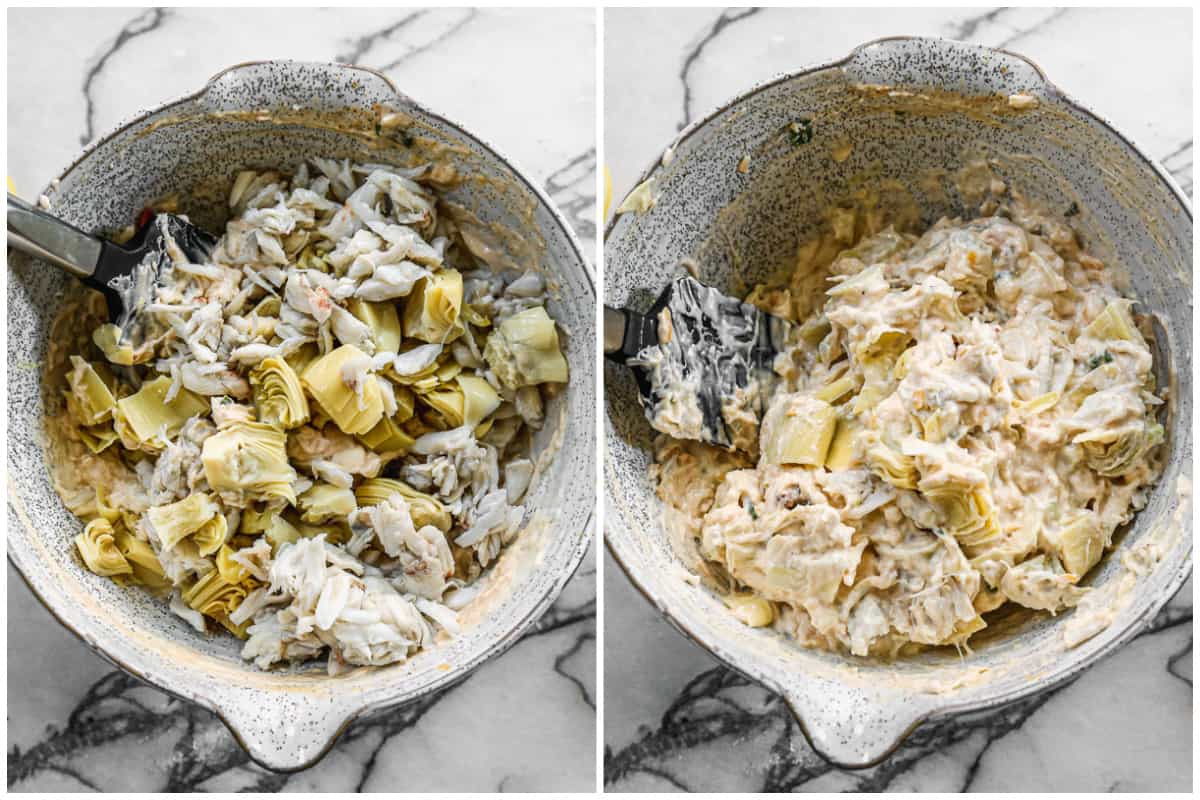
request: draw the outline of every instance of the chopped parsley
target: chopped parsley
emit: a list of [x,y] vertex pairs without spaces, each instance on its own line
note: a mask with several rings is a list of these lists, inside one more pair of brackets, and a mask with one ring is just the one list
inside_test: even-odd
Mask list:
[[813,138],[813,123],[811,119],[802,119],[789,125],[789,140],[793,146],[803,145],[809,143]]
[[753,503],[747,502],[746,509],[753,520],[757,520],[758,516]]
[[1093,370],[1104,364],[1111,363],[1114,359],[1111,353],[1107,349],[1103,353],[1092,357],[1088,363],[1089,370]]

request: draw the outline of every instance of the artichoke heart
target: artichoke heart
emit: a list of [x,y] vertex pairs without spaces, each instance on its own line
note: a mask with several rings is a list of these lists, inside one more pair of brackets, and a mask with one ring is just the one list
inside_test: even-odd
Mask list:
[[1072,440],[1083,445],[1088,465],[1101,476],[1114,477],[1123,475],[1135,469],[1152,449],[1164,441],[1164,427],[1147,417],[1117,430],[1102,429],[1078,435]]
[[764,627],[770,625],[774,619],[774,609],[771,603],[764,598],[753,594],[730,594],[721,598],[725,605],[730,609],[734,616],[749,627]]
[[115,524],[122,516],[122,510],[118,505],[110,503],[110,498],[107,491],[102,487],[95,488],[94,515],[101,517]]
[[857,388],[857,382],[853,376],[846,375],[823,386],[813,393],[813,397],[824,402],[832,404]]
[[1100,559],[1106,546],[1104,531],[1102,525],[1094,512],[1084,511],[1052,528],[1047,528],[1042,531],[1039,544],[1044,549],[1053,553],[1069,573],[1079,576],[1085,575]]
[[399,381],[408,385],[415,393],[427,393],[450,381],[462,371],[462,366],[455,361],[447,361],[440,363],[435,363],[432,367],[422,371],[419,375],[400,378]]
[[107,577],[132,573],[132,568],[117,545],[113,525],[105,518],[97,518],[88,523],[82,532],[75,537],[75,544],[87,568],[95,574]]
[[1022,418],[1031,418],[1051,409],[1060,401],[1060,392],[1050,392],[1035,397],[1027,401],[1017,399],[1012,402],[1012,408]]
[[334,519],[343,519],[350,515],[357,507],[355,496],[351,489],[338,487],[329,484],[317,483],[298,496],[297,502],[303,522],[318,523]]
[[457,385],[445,385],[419,394],[419,398],[427,405],[436,411],[445,421],[448,428],[458,427],[463,424],[464,402],[463,392]]
[[1084,330],[1085,334],[1100,340],[1124,340],[1142,343],[1142,338],[1134,324],[1131,312],[1133,301],[1126,299],[1121,299],[1109,302],[1104,309]]
[[911,337],[904,331],[896,329],[887,329],[873,338],[866,338],[855,345],[855,354],[860,362],[879,362],[887,364],[890,368],[900,360]]
[[246,500],[283,499],[292,504],[297,501],[292,484],[298,476],[288,462],[286,451],[286,435],[281,429],[263,422],[238,421],[204,440],[201,456],[209,486],[216,492],[239,494]]
[[461,373],[455,377],[463,400],[463,409],[462,413],[463,423],[475,427],[496,410],[501,405],[501,398],[494,388],[484,379],[476,375]]
[[216,552],[225,541],[228,534],[227,522],[218,505],[210,495],[203,493],[194,493],[182,500],[164,505],[151,507],[145,514],[159,540],[162,551],[170,550],[191,535],[200,555],[210,555]]
[[347,304],[347,310],[370,328],[377,353],[386,351],[394,353],[398,352],[402,339],[402,329],[400,319],[394,303],[385,301],[381,302],[372,302],[353,297]]
[[320,355],[320,351],[315,343],[309,342],[296,349],[286,356],[285,360],[297,375],[302,375],[307,366],[316,360]]
[[463,276],[455,269],[442,269],[419,280],[405,302],[403,325],[403,335],[431,343],[446,343],[458,337],[465,330],[460,319],[463,296]]
[[80,439],[91,452],[97,454],[102,452],[120,438],[111,425],[98,425],[91,427],[80,426],[77,430]]
[[866,268],[854,274],[846,277],[826,291],[826,295],[831,298],[852,297],[857,295],[880,294],[887,292],[889,288],[887,281],[884,277],[881,265],[877,264]]
[[411,412],[403,420],[400,415],[382,418],[378,424],[367,433],[357,436],[358,441],[374,452],[380,454],[384,453],[401,455],[407,453],[415,443],[415,439],[400,427],[402,423],[411,417]]
[[854,447],[854,437],[857,429],[853,424],[844,419],[838,419],[825,459],[825,466],[832,471],[836,471],[848,469],[858,464],[858,459]]
[[510,389],[550,382],[566,382],[568,377],[568,365],[561,351],[555,323],[542,306],[537,306],[510,317],[502,322],[488,337],[484,352],[484,358],[502,384]]
[[192,539],[200,556],[208,556],[219,551],[229,537],[228,522],[223,514],[217,514],[192,534]]
[[286,543],[298,541],[301,537],[300,531],[280,515],[276,514],[270,520],[264,533],[265,537],[271,545],[273,553],[277,553],[280,546]]
[[370,361],[364,353],[352,345],[344,345],[309,364],[301,375],[302,384],[328,417],[345,433],[355,435],[367,433],[378,423],[383,414],[383,400],[376,376],[367,371]]
[[483,328],[490,327],[491,321],[489,317],[477,306],[473,304],[464,304],[461,313],[464,320],[476,327]]
[[967,487],[955,484],[949,484],[922,491],[922,495],[938,510],[943,529],[952,536],[965,548],[979,547],[999,534],[999,528],[989,486]]
[[182,598],[186,604],[198,612],[219,622],[230,631],[241,638],[245,638],[245,630],[249,625],[249,619],[241,626],[233,625],[229,620],[229,615],[238,608],[250,591],[244,583],[228,583],[222,576],[219,570],[215,569],[207,573],[182,593]]
[[102,365],[94,366],[78,356],[72,355],[70,359],[73,368],[67,373],[67,380],[70,391],[68,395],[68,404],[73,416],[82,426],[96,426],[111,419],[116,403],[113,393],[114,381],[110,372]]
[[953,633],[946,639],[946,643],[958,647],[966,647],[968,641],[971,636],[987,627],[987,623],[982,617],[978,615],[968,620],[958,622]]
[[858,441],[864,453],[867,464],[876,476],[897,488],[912,490],[916,488],[918,473],[913,459],[883,442],[875,431],[864,431],[858,434]]
[[223,544],[214,559],[217,570],[222,580],[230,584],[236,584],[244,582],[250,576],[246,568],[232,558],[235,552],[228,544]]
[[238,530],[239,535],[257,536],[263,533],[269,528],[271,521],[278,512],[267,505],[260,509],[253,505],[249,505],[241,512]]
[[400,386],[394,386],[393,389],[397,407],[397,411],[394,418],[397,423],[402,423],[407,421],[412,418],[415,412],[415,395],[413,391],[406,387]]
[[277,318],[280,314],[282,306],[282,301],[277,295],[267,295],[255,305],[251,312],[252,316],[262,318]]
[[452,523],[450,514],[443,504],[435,498],[419,491],[398,480],[389,478],[372,478],[364,481],[355,489],[355,496],[360,507],[367,507],[377,505],[385,501],[394,494],[400,493],[408,504],[413,523],[418,530],[427,525],[432,525],[447,533]]
[[762,456],[766,463],[787,465],[820,466],[824,464],[837,422],[836,410],[826,402],[799,394],[781,395],[773,401],[763,420],[761,438],[763,450]]
[[306,423],[310,417],[309,407],[297,373],[285,360],[275,357],[264,358],[250,374],[250,378],[258,417],[260,421],[279,425],[286,430],[298,427]]
[[132,573],[128,578],[156,592],[163,592],[171,588],[171,582],[167,579],[157,556],[149,543],[137,538],[123,528],[117,528],[115,538],[117,546],[131,568]]
[[106,323],[97,328],[93,334],[93,342],[101,351],[109,362],[124,366],[129,366],[144,360],[150,356],[149,351],[135,361],[135,352],[129,344],[121,341],[122,331],[116,324]]
[[138,445],[146,449],[161,449],[173,438],[191,417],[208,413],[211,404],[204,398],[185,389],[180,389],[177,395],[170,401],[165,400],[172,381],[169,377],[161,376],[142,385],[139,391],[116,402],[116,412],[122,425],[131,433]]

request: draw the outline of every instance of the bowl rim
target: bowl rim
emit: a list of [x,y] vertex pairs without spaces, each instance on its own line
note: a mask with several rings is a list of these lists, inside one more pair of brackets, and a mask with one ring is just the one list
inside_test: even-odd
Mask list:
[[[591,546],[595,531],[596,504],[594,499],[577,534],[578,539],[562,569],[536,604],[501,635],[468,661],[432,681],[413,694],[397,699],[383,699],[370,704],[358,703],[338,709],[345,717],[337,728],[303,763],[271,764],[245,737],[237,722],[205,692],[197,692],[194,686],[168,687],[93,641],[89,634],[67,621],[34,585],[22,567],[22,555],[7,547],[7,558],[32,594],[56,621],[106,661],[143,682],[171,696],[202,707],[216,715],[253,762],[274,772],[289,773],[305,770],[323,759],[350,725],[362,716],[389,710],[414,702],[431,694],[443,692],[469,677],[477,669],[516,645],[555,602],[579,568]],[[371,67],[334,61],[325,62],[290,59],[259,59],[240,62],[217,71],[198,89],[128,115],[102,135],[93,138],[41,191],[46,195],[103,146],[153,116],[204,97],[222,77],[238,70],[270,65],[306,66],[361,71],[383,82],[398,101],[468,137],[513,174],[517,181],[534,196],[563,234],[585,280],[587,293],[595,304],[597,293],[595,268],[585,256],[577,234],[543,187],[531,180],[515,161],[497,150],[489,140],[400,90],[388,75]],[[5,474],[9,492],[8,505],[23,527],[37,530],[25,510],[23,498],[13,485],[12,476]],[[323,676],[322,681],[336,679]]]
[[[994,695],[957,703],[934,703],[911,715],[914,720],[881,753],[865,761],[850,763],[831,758],[816,744],[802,713],[791,697],[772,677],[761,675],[757,664],[748,659],[742,664],[733,663],[735,653],[729,649],[712,645],[657,599],[622,557],[611,533],[611,525],[604,524],[605,548],[634,587],[672,626],[726,667],[777,694],[784,700],[809,744],[820,757],[841,768],[864,769],[878,765],[895,753],[918,726],[930,720],[1000,707],[1039,693],[1048,692],[1077,677],[1083,672],[1114,653],[1142,633],[1145,625],[1176,595],[1192,573],[1192,537],[1188,536],[1187,549],[1180,567],[1171,577],[1159,600],[1151,603],[1102,646],[1046,678]],[[1120,139],[1167,186],[1189,220],[1193,219],[1191,203],[1171,174],[1134,141],[1105,118],[1055,84],[1035,61],[1025,55],[1001,48],[937,36],[895,35],[869,40],[851,49],[848,54],[768,78],[729,98],[679,131],[667,147],[673,151],[712,121],[744,101],[784,83],[813,74],[848,65],[865,50],[882,43],[929,42],[941,47],[962,47],[999,54],[1025,62],[1035,71],[1045,88],[1058,101],[1086,115]],[[660,156],[652,159],[633,184],[636,188],[664,168]],[[607,243],[622,215],[614,211],[604,226],[603,242]],[[608,479],[605,475],[605,504],[611,499]]]

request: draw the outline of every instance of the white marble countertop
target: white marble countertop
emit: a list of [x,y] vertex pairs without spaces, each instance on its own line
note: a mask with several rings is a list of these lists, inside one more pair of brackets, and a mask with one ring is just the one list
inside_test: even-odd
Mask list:
[[[733,673],[670,627],[630,584],[612,557],[605,557],[605,782],[609,791],[703,790],[908,791],[1190,791],[1192,771],[1192,594],[1190,581],[1146,633],[1069,685],[993,712],[920,727],[895,755],[876,768],[856,773],[835,769],[814,754],[779,698]],[[1192,23],[1190,10],[1006,9],[890,9],[846,10],[826,9],[770,9],[610,10],[605,17],[605,159],[613,177],[614,208],[644,167],[661,154],[680,128],[756,82],[848,53],[855,45],[889,34],[937,35],[1005,47],[1032,57],[1059,86],[1094,108],[1163,162],[1190,195],[1192,182]]]
[[[595,16],[591,10],[333,9],[223,11],[193,8],[172,10],[102,9],[9,10],[8,15],[8,173],[21,194],[32,196],[89,141],[137,112],[200,87],[214,72],[241,61],[273,58],[351,61],[382,69],[406,92],[488,139],[549,191],[579,233],[589,255],[594,241]],[[8,574],[8,782],[13,791],[280,790],[341,791],[591,791],[595,784],[595,560],[590,555],[559,601],[522,641],[455,687],[415,705],[354,724],[321,764],[295,775],[273,775],[250,764],[224,727],[208,712],[172,699],[113,669],[53,620],[10,567]]]

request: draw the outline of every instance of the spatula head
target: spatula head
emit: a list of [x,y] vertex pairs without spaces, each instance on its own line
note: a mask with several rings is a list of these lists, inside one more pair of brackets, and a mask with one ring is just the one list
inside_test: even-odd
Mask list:
[[654,428],[679,438],[699,439],[725,448],[752,451],[756,448],[757,428],[776,378],[772,367],[776,356],[794,341],[796,326],[684,275],[670,284],[646,316],[657,325],[657,342],[632,363],[646,414]]
[[219,239],[178,216],[160,212],[142,224],[131,239],[124,244],[104,243],[95,271],[88,283],[103,292],[107,300],[110,320],[119,324],[130,319],[151,297],[162,270],[173,263],[172,253],[181,253],[190,263],[205,263]]

